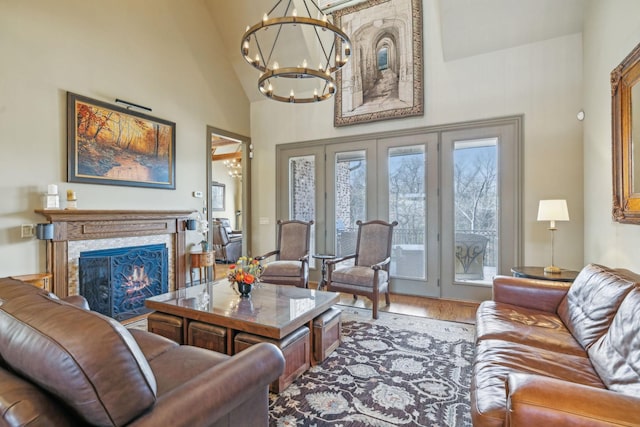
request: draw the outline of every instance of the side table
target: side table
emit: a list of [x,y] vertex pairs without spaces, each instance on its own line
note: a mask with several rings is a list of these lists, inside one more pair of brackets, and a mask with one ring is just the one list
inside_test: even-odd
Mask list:
[[321,260],[322,264],[321,269],[321,280],[319,284],[318,285],[318,290],[323,290],[326,285],[326,262],[329,260],[335,259],[336,256],[332,254],[315,254],[311,256],[313,257],[313,258]]
[[16,276],[11,276],[10,278],[22,281],[38,287],[50,292],[52,291],[51,285],[52,273],[39,273],[37,274],[31,274]]
[[[199,279],[201,284],[215,279],[215,251],[207,251],[205,252],[195,252],[190,254],[190,273],[191,285],[194,285],[194,269],[199,269]],[[212,272],[210,276],[210,271]]]
[[544,267],[530,266],[516,266],[511,269],[514,277],[522,277],[543,280],[547,280],[565,282],[573,282],[579,273],[578,271],[561,269],[560,273],[548,273],[544,272]]

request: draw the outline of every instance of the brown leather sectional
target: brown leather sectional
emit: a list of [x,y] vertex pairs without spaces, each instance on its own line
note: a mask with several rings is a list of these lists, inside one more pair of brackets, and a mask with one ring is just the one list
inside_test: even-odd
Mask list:
[[629,271],[592,264],[585,267],[572,284],[558,282],[499,276],[494,281],[494,300],[482,302],[477,312],[476,352],[472,379],[471,406],[473,426],[640,426],[640,276]]
[[281,351],[273,344],[258,344],[233,357],[196,347],[181,345],[155,334],[138,330],[128,330],[115,320],[87,310],[82,297],[71,297],[70,302],[62,301],[42,290],[22,282],[6,278],[0,280],[0,425],[17,426],[238,426],[268,426],[268,386],[283,373],[284,361]]

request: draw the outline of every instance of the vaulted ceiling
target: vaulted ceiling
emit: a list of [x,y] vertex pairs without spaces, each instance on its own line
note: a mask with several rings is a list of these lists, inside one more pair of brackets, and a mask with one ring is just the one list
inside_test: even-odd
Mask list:
[[[577,33],[582,31],[584,0],[424,0],[425,6],[430,1],[435,1],[440,26],[443,54],[445,61],[449,61]],[[245,63],[240,54],[240,38],[246,27],[259,21],[265,12],[269,11],[277,0],[235,0],[231,1],[205,0],[213,19],[226,47],[227,55],[250,101],[263,99],[257,88],[257,71]]]

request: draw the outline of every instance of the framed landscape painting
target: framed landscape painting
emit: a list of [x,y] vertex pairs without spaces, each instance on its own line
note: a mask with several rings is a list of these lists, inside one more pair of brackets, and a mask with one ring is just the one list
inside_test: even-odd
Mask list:
[[337,26],[344,29],[351,41],[351,56],[348,62],[336,75],[338,89],[335,96],[334,123],[336,127],[383,120],[424,115],[423,77],[422,0],[369,0],[362,3],[336,11],[333,16]]
[[170,189],[175,189],[175,123],[117,106],[68,92],[67,97],[68,181],[73,182]]

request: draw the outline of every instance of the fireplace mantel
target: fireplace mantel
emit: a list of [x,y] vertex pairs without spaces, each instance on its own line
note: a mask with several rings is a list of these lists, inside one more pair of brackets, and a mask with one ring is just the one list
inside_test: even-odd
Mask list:
[[68,295],[67,283],[68,275],[68,242],[88,240],[157,235],[174,235],[175,283],[177,288],[184,287],[186,282],[185,239],[185,221],[194,211],[186,210],[72,210],[51,209],[34,211],[44,216],[49,222],[54,224],[54,236],[52,240],[47,242],[47,271],[52,273],[52,288],[54,293],[62,298]]

